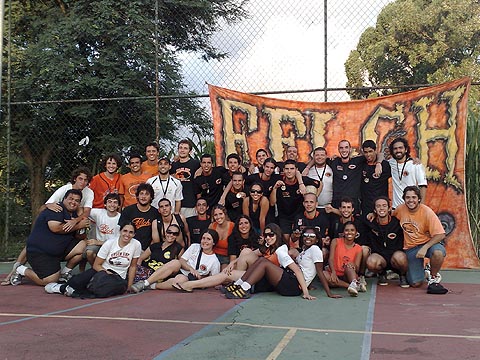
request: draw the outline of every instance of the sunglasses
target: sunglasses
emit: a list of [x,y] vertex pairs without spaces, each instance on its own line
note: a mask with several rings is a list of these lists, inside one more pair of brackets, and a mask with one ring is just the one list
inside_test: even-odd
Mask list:
[[179,234],[179,232],[170,231],[166,231],[167,234],[178,236]]
[[275,233],[271,232],[266,233],[262,234],[265,236],[263,237],[274,237],[275,235]]
[[316,238],[316,235],[313,233],[305,233],[304,232],[303,237],[310,238]]
[[261,190],[250,190],[250,193],[255,194],[255,193],[257,194],[261,194],[264,192]]

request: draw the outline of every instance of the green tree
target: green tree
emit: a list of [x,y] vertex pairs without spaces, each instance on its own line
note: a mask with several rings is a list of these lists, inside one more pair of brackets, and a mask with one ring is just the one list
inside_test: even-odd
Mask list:
[[[155,138],[155,101],[151,98],[155,93],[155,40],[158,39],[160,95],[179,95],[179,97],[163,97],[160,103],[161,139],[174,139],[176,129],[183,125],[204,133],[211,126],[207,115],[196,100],[184,96],[189,94],[183,83],[178,51],[196,52],[206,59],[220,59],[226,55],[215,50],[209,42],[220,20],[231,22],[244,17],[242,0],[158,1],[159,11],[158,31],[155,37],[155,1],[137,0],[50,0],[44,1],[22,0],[12,2],[10,27],[11,31],[12,67],[11,91],[12,101],[17,103],[12,107],[12,146],[24,160],[29,172],[28,181],[33,215],[44,200],[45,182],[66,179],[72,168],[84,164],[94,168],[103,154],[113,151],[124,154],[133,146],[142,146]],[[76,99],[100,99],[122,97],[150,97],[145,100],[75,102]],[[89,146],[79,146],[78,141],[88,135],[90,140]]]
[[[347,87],[378,86],[386,86],[439,83],[465,76],[471,76],[475,82],[480,80],[480,5],[479,1],[463,0],[397,0],[384,8],[378,16],[376,26],[366,29],[361,36],[356,49],[352,51],[345,64],[346,73],[348,78]],[[384,95],[404,90],[352,90],[348,92],[352,99],[359,99],[377,95]],[[477,98],[478,90],[474,89],[470,98]]]

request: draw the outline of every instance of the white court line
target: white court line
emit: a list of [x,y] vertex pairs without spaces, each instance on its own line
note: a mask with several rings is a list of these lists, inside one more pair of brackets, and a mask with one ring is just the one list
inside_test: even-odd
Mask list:
[[[363,335],[368,332],[364,330],[348,330],[312,328],[272,325],[265,325],[237,322],[215,322],[199,321],[177,320],[152,319],[144,318],[114,317],[86,316],[60,315],[48,315],[5,313],[0,313],[0,317],[20,317],[43,318],[51,318],[81,320],[88,319],[92,320],[119,321],[135,321],[178,324],[195,325],[230,326],[228,327],[239,326],[250,327],[255,328],[272,329],[289,330],[294,329],[297,331],[303,331],[319,333],[327,333],[356,334]],[[439,334],[392,332],[372,331],[368,334],[377,335],[402,336],[413,337],[442,338],[465,339],[480,340],[480,335]]]
[[268,355],[266,359],[269,360],[276,360],[277,358],[295,335],[298,329],[292,328],[285,335],[277,345],[273,351]]

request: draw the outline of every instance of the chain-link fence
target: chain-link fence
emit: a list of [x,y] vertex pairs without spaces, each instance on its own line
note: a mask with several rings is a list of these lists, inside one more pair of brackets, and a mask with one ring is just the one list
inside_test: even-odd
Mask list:
[[95,173],[99,172],[99,161],[105,153],[115,152],[125,156],[132,151],[144,154],[144,144],[158,139],[163,153],[170,155],[176,150],[176,142],[182,138],[190,138],[195,145],[197,155],[206,149],[211,149],[212,133],[209,102],[206,83],[250,93],[274,94],[278,97],[308,101],[344,101],[350,99],[344,89],[347,81],[344,64],[366,28],[374,25],[382,8],[393,1],[386,0],[341,1],[271,0],[189,2],[159,1],[153,2],[137,2],[119,1],[114,5],[106,1],[48,1],[38,5],[15,1],[7,4],[4,36],[6,40],[3,59],[1,173],[0,186],[4,195],[0,200],[0,237],[3,241],[0,258],[14,255],[17,249],[10,245],[18,243],[22,246],[30,228],[33,214],[52,191],[69,180],[70,172],[78,166],[87,166]]

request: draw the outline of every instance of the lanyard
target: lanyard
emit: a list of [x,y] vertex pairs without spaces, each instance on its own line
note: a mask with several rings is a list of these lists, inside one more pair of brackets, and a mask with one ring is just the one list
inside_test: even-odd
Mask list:
[[316,165],[314,165],[314,168],[317,175],[320,181],[323,182],[323,178],[325,174],[326,168],[326,163],[323,168],[323,171],[321,176],[319,175]]
[[168,190],[168,188],[170,180],[170,176],[169,174],[167,181],[167,183],[164,189],[163,184],[162,178],[161,180],[159,176],[159,179],[162,190],[164,199],[166,197],[166,193]]

